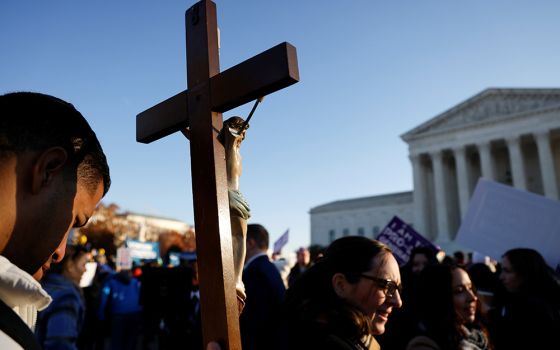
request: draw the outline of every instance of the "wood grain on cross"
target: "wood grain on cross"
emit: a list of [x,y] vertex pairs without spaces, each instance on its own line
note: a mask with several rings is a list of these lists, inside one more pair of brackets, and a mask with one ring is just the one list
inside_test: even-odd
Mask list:
[[186,11],[187,80],[188,89],[137,115],[137,142],[148,143],[180,130],[190,129],[190,148],[195,224],[200,286],[204,345],[212,340],[219,341],[223,349],[241,349],[235,283],[224,148],[218,141],[217,136],[222,127],[222,113],[293,84],[299,81],[296,51],[290,43],[282,43],[221,73],[219,69],[218,34],[215,2],[202,0]]

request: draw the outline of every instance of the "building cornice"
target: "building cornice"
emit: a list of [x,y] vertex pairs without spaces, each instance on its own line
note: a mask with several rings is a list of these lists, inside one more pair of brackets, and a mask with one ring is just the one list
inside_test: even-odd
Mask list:
[[[489,126],[511,120],[519,119],[538,114],[542,114],[554,111],[560,110],[560,89],[492,89],[485,90],[409,131],[401,135],[401,139],[408,143],[412,141],[435,136],[451,132]],[[508,113],[508,109],[520,102],[513,99],[525,99],[526,105],[531,101],[531,106],[524,108],[532,108],[532,105],[536,105],[534,109],[525,110],[518,112]],[[450,121],[453,117],[457,118],[461,118],[463,122],[455,125],[443,125],[446,121]],[[502,97],[505,101],[489,101],[483,104],[487,99]],[[494,111],[489,111],[484,109],[480,111],[480,107],[484,107],[488,108],[490,106],[494,107]],[[555,98],[551,101],[547,101],[551,96]],[[534,96],[534,102],[529,98]],[[442,125],[439,129],[437,125]],[[475,109],[479,106],[479,110]]]
[[402,192],[380,195],[356,198],[336,201],[314,207],[310,209],[309,213],[314,214],[332,212],[343,210],[347,210],[365,208],[369,208],[378,206],[397,205],[412,202],[413,191],[407,191],[406,192]]
[[463,132],[469,130],[474,130],[487,128],[496,125],[503,124],[505,122],[514,122],[532,116],[541,115],[552,112],[560,112],[560,105],[544,108],[538,110],[530,111],[517,114],[498,117],[467,126],[459,126],[442,130],[436,130],[411,137],[405,142],[410,143],[416,141],[440,136],[457,132]]

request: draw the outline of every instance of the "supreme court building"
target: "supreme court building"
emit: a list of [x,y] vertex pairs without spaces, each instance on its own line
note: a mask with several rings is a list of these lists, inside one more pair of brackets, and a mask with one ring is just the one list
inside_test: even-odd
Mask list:
[[560,184],[560,89],[492,89],[487,89],[405,133],[401,137],[408,145],[413,174],[413,191],[401,193],[337,201],[315,207],[310,210],[312,244],[328,245],[331,241],[342,236],[359,234],[374,238],[393,216],[397,215],[429,239],[443,247],[456,247],[452,243],[468,206],[469,200],[480,177],[489,179],[558,200]]

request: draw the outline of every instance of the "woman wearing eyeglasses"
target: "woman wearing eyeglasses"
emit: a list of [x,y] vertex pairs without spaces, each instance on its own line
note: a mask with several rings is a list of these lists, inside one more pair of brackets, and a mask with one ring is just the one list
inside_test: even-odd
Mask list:
[[324,350],[353,349],[363,350],[380,348],[373,336],[381,334],[385,331],[385,325],[393,309],[401,307],[402,303],[400,296],[401,285],[399,267],[389,247],[380,242],[359,236],[351,236],[338,239],[328,247],[323,257],[302,275],[286,293],[285,320],[287,324],[287,344],[280,344],[285,349],[320,349]]
[[478,320],[478,312],[479,304],[474,287],[467,272],[462,268],[458,266],[443,264],[427,266],[421,273],[418,286],[419,314],[419,319],[416,336],[408,343],[407,350],[481,350],[492,349],[486,332]]

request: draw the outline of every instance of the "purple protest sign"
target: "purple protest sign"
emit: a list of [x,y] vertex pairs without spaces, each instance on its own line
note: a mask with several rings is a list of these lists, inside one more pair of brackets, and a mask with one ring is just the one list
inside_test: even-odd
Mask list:
[[425,246],[431,248],[437,253],[440,249],[395,215],[379,235],[376,239],[388,245],[393,251],[393,253],[400,266],[404,265],[409,259],[413,248],[421,246]]
[[274,244],[273,253],[280,253],[282,248],[288,243],[289,237],[289,229],[287,229],[282,236],[281,236],[276,240]]

